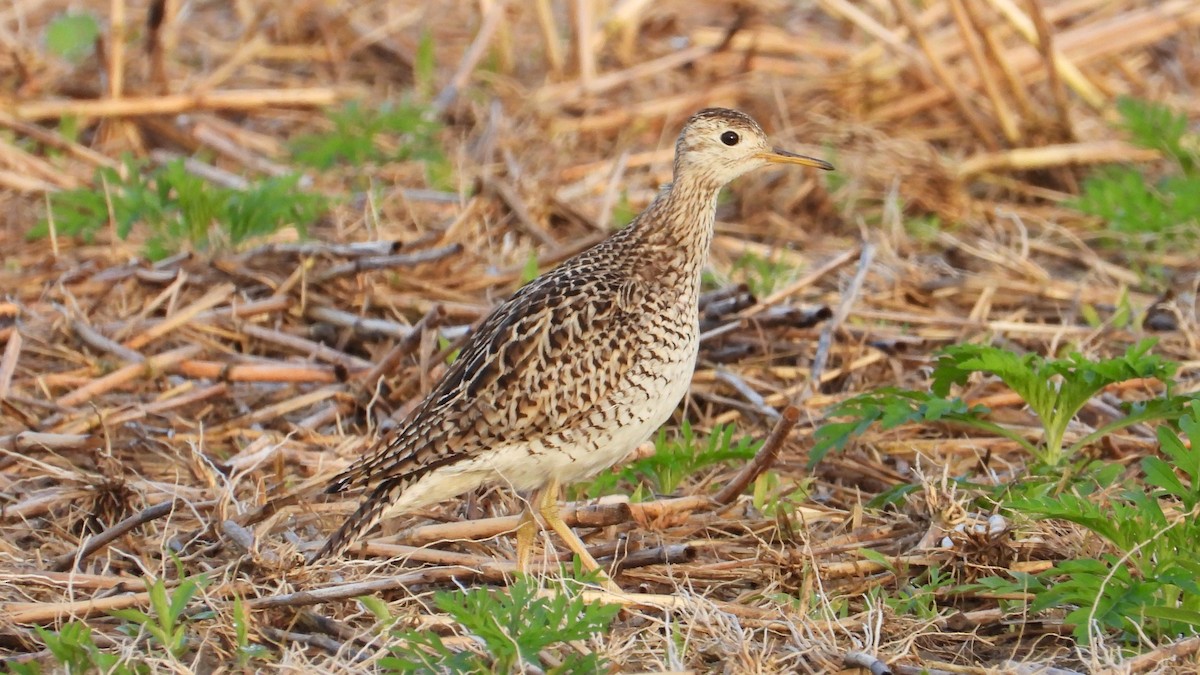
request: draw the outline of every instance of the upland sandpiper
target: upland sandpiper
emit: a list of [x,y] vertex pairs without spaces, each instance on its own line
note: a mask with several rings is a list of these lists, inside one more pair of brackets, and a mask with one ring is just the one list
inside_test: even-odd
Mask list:
[[526,570],[536,526],[534,508],[591,571],[600,567],[558,513],[559,485],[584,479],[617,464],[667,420],[688,389],[699,349],[698,306],[702,272],[713,235],[717,195],[724,185],[748,171],[777,162],[832,169],[823,161],[772,148],[758,123],[741,112],[718,108],[702,110],[689,119],[675,143],[674,179],[629,226],[522,287],[481,323],[444,376],[398,430],[336,477],[325,492],[366,489],[359,508],[334,532],[313,560],[340,554],[383,519],[449,499],[491,481],[519,490],[541,489],[535,507],[526,506],[517,533],[518,562]]

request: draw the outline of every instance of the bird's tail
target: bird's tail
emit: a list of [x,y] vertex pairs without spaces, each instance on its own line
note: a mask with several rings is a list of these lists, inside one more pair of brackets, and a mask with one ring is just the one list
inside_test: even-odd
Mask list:
[[308,565],[326,558],[334,557],[342,554],[383,519],[384,513],[398,498],[400,494],[411,481],[393,479],[381,482],[360,504],[357,510],[330,536],[320,550],[308,560]]
[[325,493],[339,493],[355,487],[363,487],[367,485],[377,466],[382,463],[384,458],[394,453],[390,444],[385,441],[377,441],[375,445],[330,480],[324,489]]
[[324,489],[325,493],[337,493],[360,487],[366,487],[373,482],[381,475],[405,474],[419,471],[421,467],[417,461],[416,447],[427,445],[439,441],[431,436],[427,427],[417,424],[411,424],[402,428],[400,435],[393,434],[380,438],[362,455],[330,480]]

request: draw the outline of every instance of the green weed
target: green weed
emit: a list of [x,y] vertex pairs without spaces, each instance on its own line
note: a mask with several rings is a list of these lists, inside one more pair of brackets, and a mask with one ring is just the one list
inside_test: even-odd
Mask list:
[[[1134,424],[1157,420],[1176,419],[1185,412],[1189,398],[1170,395],[1126,406],[1124,415],[1066,445],[1064,439],[1070,423],[1091,398],[1109,385],[1136,378],[1154,378],[1168,383],[1176,365],[1148,352],[1155,342],[1147,339],[1128,349],[1122,357],[1092,362],[1076,352],[1062,359],[1050,359],[1034,354],[1019,355],[991,346],[969,344],[946,347],[934,367],[930,392],[886,388],[856,396],[836,405],[831,412],[850,421],[829,423],[818,429],[810,462],[815,464],[831,449],[843,449],[852,438],[878,423],[883,430],[915,422],[947,421],[1002,436],[1022,446],[1045,465],[1057,466],[1100,438]],[[1040,444],[1035,444],[1017,432],[985,419],[988,410],[981,406],[969,406],[960,399],[948,397],[952,385],[963,385],[974,372],[996,376],[1019,395],[1037,416],[1045,432]]]
[[1170,427],[1163,425],[1156,431],[1162,451],[1171,463],[1153,455],[1142,459],[1146,485],[1129,487],[1109,503],[1071,494],[1012,501],[1011,508],[1039,517],[1067,520],[1082,525],[1114,546],[1120,555],[1107,554],[1098,559],[1067,560],[1039,577],[1046,583],[1031,610],[1066,605],[1077,606],[1065,619],[1076,626],[1076,636],[1085,642],[1092,622],[1102,629],[1122,629],[1130,640],[1137,641],[1140,633],[1156,637],[1200,633],[1200,488],[1200,413],[1194,410],[1178,422],[1189,441],[1185,444]]
[[852,612],[850,599],[845,595],[831,593],[826,589],[811,591],[805,599],[786,592],[778,592],[770,593],[765,596],[786,611],[796,614],[804,614],[815,621],[823,621],[831,618],[844,619],[849,617]]
[[428,101],[434,97],[436,86],[436,62],[434,49],[435,43],[432,31],[423,30],[416,51],[413,70],[414,80],[414,89],[422,100]]
[[909,236],[921,243],[931,243],[936,241],[944,226],[940,218],[936,215],[927,215],[906,219],[904,222],[905,229]]
[[109,614],[128,623],[121,628],[132,635],[144,631],[168,654],[177,659],[181,657],[188,651],[187,632],[189,621],[208,617],[211,613],[188,616],[184,613],[194,595],[207,584],[207,579],[202,576],[183,579],[172,592],[168,592],[165,581],[161,579],[147,579],[147,588],[150,598],[150,613],[134,608],[114,610]]
[[328,116],[334,128],[327,132],[299,136],[291,142],[292,157],[300,163],[319,169],[327,169],[337,165],[359,166],[364,164],[411,160],[419,160],[425,163],[427,179],[430,185],[441,187],[449,184],[452,171],[437,138],[443,127],[425,106],[405,103],[377,108],[367,108],[352,100],[340,109],[329,111]]
[[[581,597],[577,585],[540,597],[536,578],[524,576],[517,579],[505,590],[477,588],[453,592],[436,592],[433,603],[479,642],[479,651],[451,649],[436,633],[426,630],[397,631],[392,634],[399,643],[391,649],[391,656],[381,659],[380,666],[389,672],[404,673],[499,673],[522,672],[528,669],[550,673],[604,673],[608,665],[598,653],[583,651],[570,643],[607,633],[621,607],[588,601]],[[544,657],[552,654],[554,662],[547,663]]]
[[782,482],[777,471],[768,470],[757,477],[752,487],[752,503],[757,511],[768,517],[775,517],[782,512],[786,515],[791,515],[795,512],[794,505],[807,499],[810,492],[810,486],[814,479],[810,477],[804,479],[797,485],[789,483],[786,487]]
[[1116,232],[1132,235],[1149,235],[1146,242],[1155,248],[1181,242],[1196,242],[1200,223],[1200,144],[1194,134],[1188,134],[1188,118],[1182,113],[1176,114],[1164,106],[1124,97],[1117,103],[1123,126],[1135,144],[1163,152],[1173,166],[1168,174],[1157,180],[1149,180],[1142,171],[1130,166],[1108,166],[1094,173],[1085,180],[1081,194],[1072,204],[1084,213],[1100,217]]
[[901,583],[895,594],[890,596],[884,595],[882,588],[876,587],[877,597],[897,615],[912,616],[925,620],[932,620],[938,617],[940,612],[938,593],[950,587],[953,582],[952,576],[942,572],[938,566],[932,565],[924,569],[917,576],[911,576],[908,569],[897,567],[889,558],[878,552],[871,549],[861,549],[857,552],[863,558],[877,563],[898,579]]
[[263,645],[251,642],[250,635],[250,614],[241,597],[235,597],[232,607],[232,620],[235,632],[237,663],[239,669],[246,670],[252,661],[266,658],[270,653],[270,649]]
[[676,434],[669,434],[666,429],[661,429],[655,439],[655,454],[627,464],[618,471],[601,474],[583,489],[589,499],[612,493],[619,484],[625,483],[640,486],[631,498],[635,500],[650,496],[640,487],[647,484],[651,492],[659,494],[673,494],[687,478],[704,469],[721,464],[744,461],[753,458],[761,442],[747,436],[736,438],[734,425],[717,425],[705,440],[697,437],[689,423],[685,420]]
[[615,230],[624,228],[631,223],[638,214],[631,203],[627,191],[622,191],[617,201],[612,210],[610,222],[611,228]]
[[522,287],[537,278],[539,274],[539,264],[536,250],[531,250],[529,255],[522,269],[519,283]]
[[162,258],[188,245],[200,250],[217,243],[237,245],[252,237],[268,234],[290,224],[302,232],[328,208],[328,200],[323,196],[303,191],[298,185],[300,176],[296,174],[266,179],[243,191],[215,185],[187,171],[182,160],[175,160],[154,171],[137,162],[126,161],[126,179],[113,168],[99,168],[95,181],[98,187],[63,191],[51,195],[48,216],[29,232],[30,238],[48,236],[52,217],[56,234],[81,237],[89,241],[111,220],[120,239],[127,239],[136,223],[141,223],[147,231],[146,254],[153,259]]
[[[82,621],[72,621],[65,624],[56,632],[37,626],[35,630],[58,667],[54,672],[64,672],[70,675],[81,675],[85,673],[97,672],[115,675],[138,675],[149,672],[149,668],[143,663],[124,661],[120,655],[104,652],[96,645],[90,628]],[[6,671],[15,675],[40,675],[43,669],[37,661],[20,664],[14,664]]]
[[751,253],[745,253],[733,265],[731,272],[732,277],[739,278],[747,284],[753,294],[759,297],[765,297],[782,284],[792,280],[795,276],[795,268],[785,263],[766,259]]
[[1117,108],[1122,118],[1122,126],[1130,135],[1133,142],[1139,146],[1159,150],[1178,164],[1181,169],[1189,173],[1200,167],[1200,147],[1196,143],[1199,139],[1188,134],[1188,119],[1185,113],[1174,113],[1165,106],[1126,97],[1117,100]]
[[[457,348],[452,350],[446,355],[445,360],[446,365],[452,365],[459,357],[461,353],[461,348]],[[447,349],[452,345],[452,341],[440,334],[437,337],[437,342],[439,351],[443,351]]]
[[68,12],[59,15],[48,24],[46,31],[46,45],[51,52],[72,62],[79,62],[95,50],[95,42],[100,33],[100,28],[95,18],[89,14]]
[[[1125,469],[1114,462],[1093,473],[1097,489],[1090,490],[1081,481],[1065,492],[1053,490],[1053,481],[1034,483],[1008,501],[1007,509],[1039,519],[1058,519],[1076,523],[1107,542],[1117,551],[1094,558],[1069,559],[1058,563],[1051,569],[1036,575],[1010,573],[1009,578],[988,577],[971,586],[998,592],[1024,591],[1036,596],[1028,611],[1067,608],[1066,622],[1074,627],[1074,636],[1086,645],[1095,632],[1117,631],[1126,642],[1134,643],[1200,634],[1200,518],[1200,412],[1193,410],[1179,420],[1179,426],[1189,441],[1184,443],[1169,425],[1160,425],[1157,434],[1165,459],[1150,455],[1141,461],[1145,484],[1115,485]],[[1100,488],[1116,492],[1116,497],[1107,497]]]

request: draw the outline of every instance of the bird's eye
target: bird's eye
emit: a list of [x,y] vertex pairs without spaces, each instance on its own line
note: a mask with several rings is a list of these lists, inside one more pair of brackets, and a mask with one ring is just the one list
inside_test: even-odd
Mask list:
[[726,131],[720,136],[720,140],[727,146],[735,146],[740,140],[739,135],[733,131]]

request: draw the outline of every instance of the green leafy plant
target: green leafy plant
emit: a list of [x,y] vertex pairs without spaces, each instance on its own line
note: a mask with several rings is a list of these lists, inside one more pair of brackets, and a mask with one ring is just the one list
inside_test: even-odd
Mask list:
[[68,12],[59,15],[48,24],[46,31],[46,43],[49,50],[53,53],[70,61],[78,62],[95,50],[95,42],[100,33],[100,28],[95,18],[89,14]]
[[[1106,424],[1066,445],[1065,437],[1071,421],[1091,398],[1109,385],[1137,378],[1155,378],[1168,383],[1177,365],[1150,353],[1154,340],[1145,340],[1129,348],[1123,356],[1094,362],[1075,352],[1062,359],[1050,359],[1034,354],[1018,355],[996,347],[969,344],[950,346],[942,351],[934,368],[930,393],[893,388],[883,389],[853,397],[835,406],[831,414],[850,420],[826,424],[815,433],[816,442],[810,461],[815,464],[831,449],[843,449],[850,439],[878,423],[884,430],[915,422],[948,421],[1003,436],[1023,447],[1044,463],[1054,467],[1100,438],[1131,425],[1154,420],[1175,419],[1182,415],[1189,398],[1170,395],[1126,406],[1125,415]],[[948,398],[952,385],[963,385],[973,373],[993,374],[1019,395],[1039,419],[1044,431],[1041,443],[1036,445],[1019,433],[986,419],[987,409],[981,406],[969,406],[959,398]]]
[[241,597],[235,597],[232,606],[232,620],[235,631],[237,662],[238,668],[245,670],[252,661],[265,658],[271,651],[264,645],[253,643],[250,638],[250,614]]
[[531,250],[526,262],[523,266],[519,282],[522,286],[534,280],[539,275],[539,264],[536,250]]
[[808,498],[813,478],[806,478],[798,484],[792,483],[782,484],[778,471],[768,470],[757,477],[752,486],[752,503],[757,511],[769,517],[774,517],[780,514],[791,515],[795,512],[795,504]]
[[623,190],[613,207],[610,219],[611,226],[613,230],[621,229],[630,224],[638,214],[631,203],[629,199],[628,191]]
[[145,632],[162,647],[165,652],[175,658],[181,658],[188,650],[187,639],[188,621],[212,615],[205,613],[189,617],[184,614],[191,600],[207,583],[207,579],[203,576],[182,579],[173,591],[169,593],[164,579],[147,579],[147,588],[150,599],[150,613],[134,608],[112,610],[109,614],[128,623],[126,632]]
[[435,78],[436,70],[435,40],[432,31],[424,30],[421,34],[415,56],[413,69],[414,83],[414,89],[424,101],[433,98],[436,85]]
[[1159,150],[1172,159],[1186,172],[1190,172],[1197,168],[1200,157],[1200,147],[1195,146],[1196,137],[1188,138],[1188,119],[1186,114],[1173,112],[1166,106],[1122,96],[1117,102],[1117,108],[1122,120],[1122,127],[1130,134],[1132,142],[1143,147]]
[[944,226],[940,218],[936,215],[928,215],[924,216],[919,216],[907,219],[904,222],[905,229],[910,237],[921,243],[930,243],[936,241]]
[[400,620],[400,617],[393,615],[385,601],[375,596],[360,596],[354,599],[365,609],[375,616],[378,623],[376,630],[381,633],[390,632]]
[[1100,217],[1117,233],[1154,235],[1146,242],[1155,247],[1181,241],[1194,242],[1200,221],[1200,146],[1194,134],[1189,135],[1187,116],[1160,105],[1123,97],[1117,104],[1123,126],[1135,144],[1163,152],[1173,166],[1173,170],[1157,180],[1151,180],[1139,169],[1128,166],[1109,166],[1096,172],[1085,180],[1081,193],[1073,205],[1082,212]]
[[[451,340],[442,335],[438,334],[437,339],[438,347],[439,351],[443,351],[447,349],[453,344]],[[461,348],[457,348],[450,351],[445,358],[445,363],[448,365],[452,365],[459,357],[461,353]]]
[[1065,619],[1076,626],[1076,636],[1085,641],[1092,622],[1104,629],[1123,629],[1133,641],[1141,633],[1157,637],[1200,632],[1200,497],[1200,412],[1193,410],[1178,422],[1189,441],[1185,444],[1167,424],[1157,428],[1160,447],[1171,463],[1151,455],[1141,460],[1146,486],[1131,486],[1108,503],[1071,494],[1012,502],[1012,508],[1043,518],[1056,518],[1078,523],[1113,545],[1121,554],[1107,554],[1098,559],[1070,560],[1041,575],[1046,585],[1031,610],[1063,605],[1077,606]]
[[765,596],[788,612],[796,614],[804,614],[815,621],[821,621],[833,618],[843,619],[849,617],[853,612],[849,595],[828,593],[826,589],[814,590],[803,597],[785,592],[777,592],[769,593]]
[[[150,672],[146,664],[124,660],[120,655],[104,652],[95,644],[90,627],[79,621],[72,621],[63,625],[59,632],[51,631],[39,626],[35,627],[36,632],[59,667],[59,671],[74,675],[93,672],[110,673],[114,675],[123,675]],[[35,675],[42,672],[40,665],[36,662],[15,665],[8,672],[24,675]]]
[[124,179],[116,169],[106,167],[97,170],[97,187],[63,191],[51,195],[48,215],[28,234],[31,238],[49,235],[51,218],[57,234],[91,239],[112,220],[117,236],[126,239],[136,223],[142,223],[147,231],[146,253],[152,258],[161,258],[180,249],[186,244],[202,249],[211,245],[213,235],[227,243],[237,245],[252,237],[268,234],[290,223],[302,232],[329,206],[325,196],[306,192],[299,188],[300,175],[296,174],[266,179],[242,191],[215,185],[187,171],[182,160],[175,160],[154,171],[137,162],[126,161]]
[[1106,325],[1112,328],[1123,329],[1132,329],[1138,318],[1139,318],[1127,290],[1122,290],[1115,304],[1115,309],[1106,317],[1102,317],[1099,311],[1092,305],[1088,303],[1081,303],[1079,309],[1081,317],[1090,327],[1097,328]]
[[295,225],[302,235],[309,225],[328,209],[329,203],[325,196],[305,191],[299,184],[301,178],[300,174],[287,174],[258,181],[246,190],[213,190],[212,199],[218,206],[217,222],[223,225],[231,243],[238,244],[251,238],[268,234],[288,224]]
[[83,622],[73,621],[64,625],[60,631],[56,633],[37,626],[36,630],[55,660],[69,673],[84,673],[96,664],[96,657],[99,653],[91,636],[91,629]]
[[937,618],[940,612],[938,600],[938,593],[950,587],[953,581],[951,575],[944,573],[936,564],[924,569],[914,577],[907,568],[898,567],[889,558],[878,552],[870,549],[861,549],[857,552],[863,558],[878,564],[896,577],[902,582],[893,595],[885,595],[881,587],[876,587],[875,592],[879,593],[883,602],[898,615],[913,616],[925,620],[931,620]]
[[[1057,465],[1064,454],[1064,438],[1071,422],[1087,402],[1107,386],[1132,379],[1152,378],[1169,383],[1177,365],[1149,352],[1156,341],[1145,339],[1127,350],[1122,357],[1092,361],[1075,352],[1062,359],[1047,359],[1036,354],[1019,355],[993,347],[974,345],[955,345],[944,350],[934,370],[931,389],[934,394],[945,397],[953,385],[964,385],[971,374],[979,372],[996,376],[1021,397],[1038,417],[1045,432],[1040,449],[1026,445],[1047,464]],[[1078,439],[1066,449],[1066,455],[1071,456],[1097,439],[1133,424],[1155,419],[1176,418],[1184,412],[1183,401],[1169,395],[1164,399],[1129,408],[1125,417],[1113,421]]]
[[[578,584],[572,584],[551,594],[541,594],[536,578],[521,576],[505,590],[479,588],[434,594],[434,603],[480,643],[480,651],[455,651],[433,631],[406,630],[392,633],[399,643],[391,648],[391,656],[381,659],[380,666],[390,672],[407,673],[499,673],[522,672],[526,666],[548,673],[596,673],[606,670],[605,660],[593,651],[582,652],[569,643],[607,632],[620,609],[618,605],[597,603],[581,598]],[[545,664],[543,654],[553,654],[558,664]]]
[[[40,664],[36,661],[18,662],[7,663],[4,672],[8,675],[41,675],[42,671]],[[71,672],[65,670],[64,668],[64,672]]]
[[989,410],[983,406],[969,406],[959,398],[947,399],[930,393],[890,387],[885,387],[846,399],[830,409],[830,417],[849,418],[840,422],[825,422],[814,434],[815,442],[809,461],[810,466],[817,464],[831,450],[842,450],[855,438],[877,424],[885,430],[912,423],[923,422],[951,421],[987,430],[1023,443],[1024,439],[1007,429],[983,419]]
[[298,136],[291,142],[293,158],[300,163],[320,169],[327,169],[339,164],[358,165],[373,163],[414,159],[426,162],[431,183],[436,184],[442,179],[448,178],[448,163],[437,139],[442,127],[426,106],[407,103],[377,108],[367,108],[352,100],[340,109],[329,111],[328,116],[333,128],[328,132]]
[[795,268],[788,264],[767,259],[751,253],[745,253],[734,262],[731,272],[732,276],[741,278],[755,295],[761,297],[768,295],[780,285],[792,279],[795,274]]
[[1086,644],[1096,631],[1117,631],[1129,643],[1150,639],[1171,639],[1179,635],[1200,633],[1200,411],[1193,409],[1178,421],[1188,441],[1184,442],[1168,424],[1159,425],[1157,434],[1165,459],[1151,455],[1141,460],[1145,484],[1115,485],[1123,467],[1114,463],[1092,475],[1100,479],[1093,491],[1052,492],[1044,483],[1011,499],[1006,506],[1014,512],[1037,518],[1066,520],[1080,525],[1109,544],[1117,553],[1104,553],[1095,558],[1068,559],[1037,575],[1011,574],[1011,578],[992,577],[980,580],[979,586],[1000,592],[1018,591],[1035,594],[1030,612],[1062,607],[1068,610],[1064,620],[1073,626],[1076,638]]
[[734,438],[736,431],[734,425],[717,425],[705,440],[698,437],[688,422],[684,421],[677,433],[670,435],[666,429],[660,430],[655,440],[655,454],[633,461],[617,471],[601,474],[586,487],[585,492],[591,498],[609,494],[622,482],[638,485],[649,484],[652,490],[660,495],[674,493],[685,479],[699,471],[716,465],[752,459],[762,442],[747,436]]

